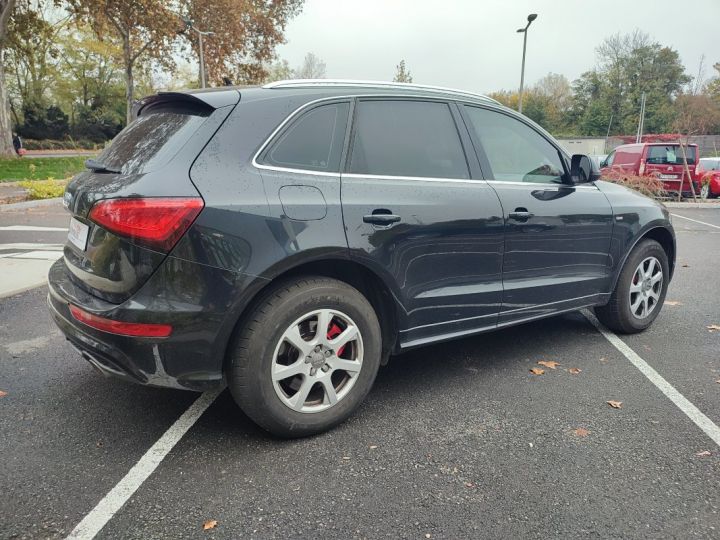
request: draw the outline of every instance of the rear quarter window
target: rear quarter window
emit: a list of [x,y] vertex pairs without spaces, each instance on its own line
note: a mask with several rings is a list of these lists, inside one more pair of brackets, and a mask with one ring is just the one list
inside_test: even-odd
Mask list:
[[269,146],[259,159],[261,164],[285,168],[324,172],[339,172],[340,161],[344,142],[350,105],[347,101],[318,106],[304,113],[287,127]]

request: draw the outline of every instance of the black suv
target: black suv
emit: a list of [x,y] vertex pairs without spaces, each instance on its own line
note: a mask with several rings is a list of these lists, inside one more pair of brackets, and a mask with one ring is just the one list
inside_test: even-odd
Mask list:
[[242,409],[262,427],[280,436],[301,436],[325,430],[347,418],[368,394],[380,366],[393,354],[421,345],[461,337],[592,306],[602,323],[619,332],[638,332],[651,324],[661,308],[674,267],[676,239],[665,207],[619,185],[599,181],[597,169],[586,156],[569,157],[549,134],[526,118],[481,95],[427,86],[345,81],[285,81],[260,87],[157,94],[138,103],[135,120],[68,187],[63,201],[72,215],[64,257],[49,270],[49,307],[56,322],[82,356],[103,372],[144,384],[201,390],[226,383]]

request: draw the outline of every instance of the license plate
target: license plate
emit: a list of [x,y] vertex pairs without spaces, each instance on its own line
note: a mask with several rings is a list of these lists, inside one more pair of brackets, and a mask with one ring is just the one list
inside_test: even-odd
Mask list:
[[662,174],[660,174],[659,177],[661,179],[676,180],[680,177],[678,175]]
[[82,251],[85,251],[88,237],[89,227],[78,220],[74,218],[71,218],[69,226],[68,239],[72,244]]

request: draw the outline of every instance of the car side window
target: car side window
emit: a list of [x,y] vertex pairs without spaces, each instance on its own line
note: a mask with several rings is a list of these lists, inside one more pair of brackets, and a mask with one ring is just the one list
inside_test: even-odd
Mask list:
[[464,106],[471,125],[469,127],[473,130],[484,150],[491,167],[493,180],[538,183],[562,183],[565,171],[561,157],[557,149],[538,133],[525,124],[508,115],[478,107]]
[[360,100],[358,104],[350,164],[348,172],[358,174],[463,179],[469,178],[469,170],[458,132],[448,104],[440,102],[397,100]]
[[349,103],[343,102],[318,106],[303,114],[297,119],[272,142],[259,161],[263,164],[287,168],[291,168],[325,172],[339,172],[340,161],[345,137],[349,107]]
[[612,151],[606,158],[604,162],[604,167],[608,167],[612,166],[615,156],[615,151]]

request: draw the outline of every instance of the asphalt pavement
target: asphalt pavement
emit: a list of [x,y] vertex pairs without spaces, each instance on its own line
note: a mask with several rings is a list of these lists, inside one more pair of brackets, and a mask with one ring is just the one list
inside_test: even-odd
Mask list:
[[[105,518],[97,538],[579,538],[720,538],[720,446],[578,312],[481,336],[423,348],[395,358],[379,373],[376,385],[357,415],[333,431],[309,439],[286,441],[272,438],[254,426],[235,405],[227,391],[222,392],[118,510]],[[64,538],[104,500],[129,473],[199,395],[135,386],[100,376],[61,338],[45,308],[46,287],[41,286],[0,300],[0,391],[6,393],[0,400],[0,538]],[[715,425],[720,424],[720,333],[707,328],[720,323],[717,271],[720,266],[720,210],[673,209],[679,249],[677,270],[661,315],[647,332],[621,340]],[[67,214],[46,207],[9,216],[0,212],[0,244],[61,244],[65,231],[1,229],[15,225],[67,228]],[[538,365],[538,361],[559,362],[554,368]],[[544,375],[531,375],[530,368],[544,368]],[[612,408],[607,401],[622,402],[621,408]],[[207,521],[218,522],[204,531]]]

